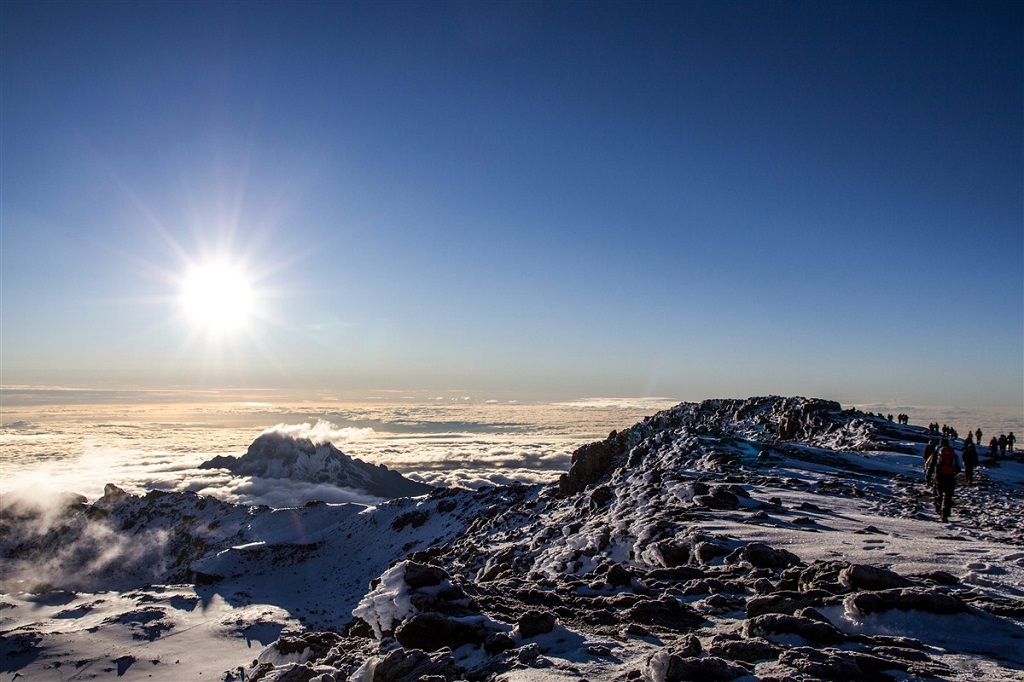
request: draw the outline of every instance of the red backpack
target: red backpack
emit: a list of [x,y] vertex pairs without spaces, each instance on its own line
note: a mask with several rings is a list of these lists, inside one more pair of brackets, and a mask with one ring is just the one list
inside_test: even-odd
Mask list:
[[955,454],[953,450],[950,446],[945,446],[940,450],[937,471],[938,475],[950,476],[955,474]]

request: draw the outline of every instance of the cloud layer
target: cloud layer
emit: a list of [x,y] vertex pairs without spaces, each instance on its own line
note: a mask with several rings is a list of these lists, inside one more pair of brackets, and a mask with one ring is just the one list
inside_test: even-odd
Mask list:
[[[157,409],[134,406],[110,408],[74,406],[22,409],[0,431],[4,468],[0,483],[0,493],[26,488],[41,496],[75,491],[92,500],[102,495],[105,483],[114,483],[130,492],[143,493],[153,489],[191,491],[242,504],[265,504],[277,507],[300,505],[312,500],[374,504],[380,500],[361,491],[305,482],[231,475],[223,470],[199,470],[199,464],[218,455],[241,456],[261,433],[274,432],[331,443],[351,457],[392,469],[412,479],[437,486],[477,487],[515,482],[553,482],[568,469],[572,451],[581,445],[605,438],[610,430],[626,428],[666,406],[663,402],[598,399],[549,405],[448,402],[425,404],[304,405],[300,408],[264,404],[161,406]],[[961,430],[981,427],[986,434],[1015,429],[1021,435],[1020,417],[1003,413],[908,406],[896,403],[873,406],[875,411],[911,414],[913,423],[947,421]]]

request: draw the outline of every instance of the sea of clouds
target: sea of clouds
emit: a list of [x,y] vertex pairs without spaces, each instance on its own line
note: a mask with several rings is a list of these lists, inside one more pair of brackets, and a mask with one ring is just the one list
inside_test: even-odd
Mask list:
[[[152,490],[190,491],[241,504],[264,504],[275,507],[296,506],[312,500],[374,504],[381,501],[358,491],[303,481],[235,476],[224,470],[197,468],[201,463],[218,455],[241,455],[260,434],[270,430],[320,443],[330,442],[351,457],[387,467],[416,480],[439,486],[477,487],[513,483],[550,483],[568,469],[572,452],[581,445],[605,438],[612,429],[622,429],[678,402],[665,399],[599,399],[543,404],[480,402],[459,398],[409,404],[395,403],[276,405],[259,401],[219,404],[46,405],[6,409],[0,434],[3,474],[0,478],[0,492],[8,501],[23,495],[43,499],[67,492],[82,494],[91,501],[101,496],[107,482],[139,495]],[[856,406],[866,411],[911,415],[911,423],[948,422],[963,433],[981,427],[987,435],[1011,430],[1022,436],[1024,417],[1011,411],[916,407],[890,403]]]
[[627,428],[647,415],[674,404],[674,400],[590,401],[584,403],[530,404],[458,401],[417,404],[386,404],[277,406],[263,403],[172,405],[71,405],[20,408],[0,429],[4,469],[0,489],[4,495],[28,491],[37,498],[70,491],[96,500],[109,482],[135,494],[155,490],[190,491],[236,503],[293,506],[312,500],[374,504],[380,500],[355,491],[301,481],[234,476],[223,470],[197,468],[201,463],[218,455],[242,455],[259,435],[270,430],[319,443],[330,442],[351,457],[393,469],[413,479],[435,485],[473,487],[521,482],[552,482],[567,469],[573,449],[608,435],[609,430]]

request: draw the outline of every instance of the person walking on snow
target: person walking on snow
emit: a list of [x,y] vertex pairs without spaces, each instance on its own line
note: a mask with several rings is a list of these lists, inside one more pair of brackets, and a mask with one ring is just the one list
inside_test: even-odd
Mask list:
[[952,506],[952,499],[955,488],[956,474],[961,471],[960,461],[947,438],[943,438],[940,444],[938,452],[931,460],[927,473],[928,481],[935,480],[935,508],[944,523],[948,521]]
[[964,466],[966,485],[972,485],[973,481],[973,473],[979,462],[978,452],[973,442],[968,441],[963,450],[962,457]]
[[1016,441],[1016,438],[1012,431],[1007,435],[1007,442],[1008,450],[1011,454],[1013,451],[1014,445]]
[[937,444],[935,440],[929,440],[924,447],[923,454],[924,465],[926,472],[928,468],[932,457],[935,453],[937,449]]

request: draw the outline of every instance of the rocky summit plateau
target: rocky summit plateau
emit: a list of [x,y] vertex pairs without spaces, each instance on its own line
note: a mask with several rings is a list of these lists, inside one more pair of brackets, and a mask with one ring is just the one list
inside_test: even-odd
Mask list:
[[[385,682],[552,682],[556,680],[679,682],[686,680],[1024,680],[1024,462],[1019,453],[996,459],[985,451],[973,486],[959,482],[951,522],[939,523],[924,478],[921,451],[933,432],[823,400],[775,396],[681,404],[577,449],[569,470],[549,484],[435,489],[369,506],[316,503],[289,509],[239,506],[189,493],[128,494],[113,485],[94,503],[72,494],[47,508],[6,504],[0,515],[0,556],[4,560],[0,669],[7,679],[188,679]],[[304,442],[263,444],[249,448],[252,462],[266,449],[295,451],[296,470],[311,476],[344,460]]]

